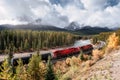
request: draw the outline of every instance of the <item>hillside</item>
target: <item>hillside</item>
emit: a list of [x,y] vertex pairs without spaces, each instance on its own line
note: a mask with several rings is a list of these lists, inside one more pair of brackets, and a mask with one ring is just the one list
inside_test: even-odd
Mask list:
[[120,78],[120,71],[119,73],[120,65],[120,49],[118,50],[113,51],[108,55],[104,56],[104,58],[99,61],[94,65],[90,68],[89,69],[89,70],[85,72],[80,76],[77,76],[82,78],[86,79],[85,78],[88,80],[89,77],[89,79],[92,78],[90,79],[101,80],[119,80]]
[[93,37],[93,43],[96,43],[98,40],[105,41],[108,39],[109,35],[110,35],[115,32],[120,38],[120,29],[116,29],[118,30],[107,32],[102,32],[98,34],[93,36],[92,39]]
[[75,33],[87,35],[93,35],[98,34],[102,32],[109,32],[114,30],[110,29],[109,29],[105,27],[104,28],[98,27],[97,27],[86,26],[82,28],[75,31]]
[[[81,68],[78,69],[78,68],[75,69],[77,70],[73,69],[70,71],[69,71],[67,75],[71,75],[72,79],[70,80],[119,80],[120,78],[120,73],[119,75],[120,71],[119,73],[120,65],[120,49],[118,50],[113,51],[109,54],[104,56],[104,58],[103,58],[95,63],[95,64],[90,67],[88,66],[89,62],[88,60],[87,62],[82,64]],[[84,67],[86,64],[87,66],[88,67]],[[82,68],[83,66],[84,68]]]
[[[119,76],[119,71],[117,71],[120,67],[119,68],[120,63],[119,65],[120,57],[119,58],[120,53],[120,48],[118,42],[119,44],[119,38],[114,32],[113,34],[109,36],[107,45],[102,49],[98,50],[99,49],[94,49],[92,53],[92,55],[87,55],[85,54],[81,55],[82,53],[78,56],[74,56],[71,58],[67,58],[65,61],[59,62],[56,63],[55,68],[60,69],[61,73],[60,80],[119,80],[119,77],[116,77]],[[61,67],[57,67],[61,65],[62,65]],[[116,76],[117,73],[118,75]],[[115,78],[117,79],[114,79]]]

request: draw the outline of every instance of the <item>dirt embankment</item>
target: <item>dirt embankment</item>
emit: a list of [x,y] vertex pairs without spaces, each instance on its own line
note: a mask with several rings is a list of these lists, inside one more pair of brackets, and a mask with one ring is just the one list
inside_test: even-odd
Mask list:
[[120,49],[118,50],[113,51],[109,54],[104,56],[104,58],[95,63],[93,66],[91,66],[89,70],[82,74],[84,75],[81,76],[81,80],[120,80]]

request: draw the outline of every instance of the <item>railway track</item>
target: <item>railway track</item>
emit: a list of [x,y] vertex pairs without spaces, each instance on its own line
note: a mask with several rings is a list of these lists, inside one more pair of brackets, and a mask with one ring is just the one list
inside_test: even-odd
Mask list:
[[[13,58],[17,59],[15,58],[17,58],[30,57],[38,52],[26,52],[24,53],[15,53],[13,54]],[[2,62],[9,56],[7,54],[3,55],[4,54],[0,55],[0,62]],[[51,51],[40,51],[39,54],[42,54],[50,52]]]

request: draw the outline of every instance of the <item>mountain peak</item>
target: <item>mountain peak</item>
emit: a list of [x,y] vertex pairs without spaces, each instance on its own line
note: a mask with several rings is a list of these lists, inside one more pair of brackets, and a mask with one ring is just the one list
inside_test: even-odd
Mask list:
[[65,28],[65,29],[74,31],[75,30],[80,29],[80,25],[76,22],[72,22],[66,27]]

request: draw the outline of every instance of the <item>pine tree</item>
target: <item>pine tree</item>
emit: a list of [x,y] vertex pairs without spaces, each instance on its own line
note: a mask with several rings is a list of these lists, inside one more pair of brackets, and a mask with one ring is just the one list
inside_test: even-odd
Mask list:
[[18,66],[16,68],[16,73],[15,78],[18,80],[23,80],[24,78],[24,73],[23,66],[24,68],[23,63],[23,62],[20,58],[17,62],[18,62]]
[[47,72],[45,78],[45,80],[55,80],[56,78],[53,68],[50,57],[50,55],[47,63]]
[[40,75],[39,68],[39,63],[41,60],[39,55],[33,55],[28,65],[28,73],[30,77],[28,77],[32,80],[40,80],[40,76],[39,73]]
[[83,51],[81,51],[80,54],[80,60],[84,60]]
[[0,68],[1,69],[0,76],[0,80],[11,80],[12,78],[13,73],[12,68],[12,66],[10,66],[8,60],[6,58],[5,60]]
[[40,80],[44,80],[45,79],[46,71],[46,66],[44,62],[43,64],[42,60],[39,64],[39,70],[40,74],[39,74],[40,76]]
[[29,47],[28,40],[26,38],[24,45],[24,49],[25,51],[29,49]]
[[7,47],[4,51],[5,54],[8,54],[9,53],[9,49]]
[[7,61],[8,60],[10,66],[12,64],[11,61],[13,57],[13,52],[11,51],[13,51],[11,47],[9,50]]

